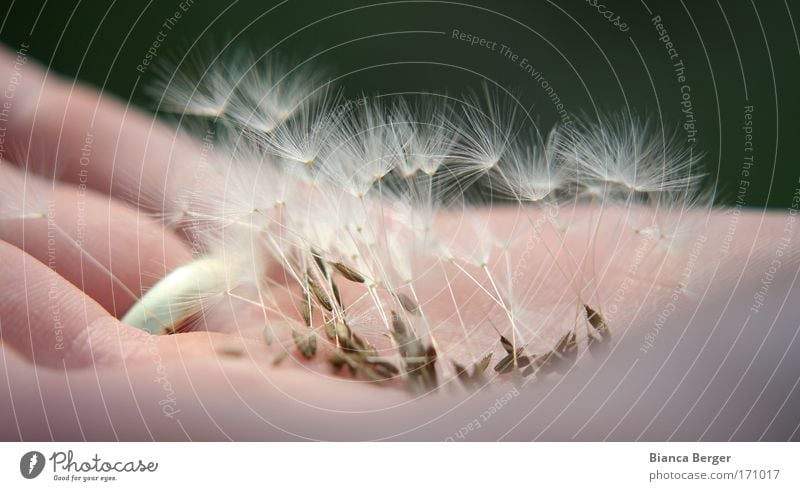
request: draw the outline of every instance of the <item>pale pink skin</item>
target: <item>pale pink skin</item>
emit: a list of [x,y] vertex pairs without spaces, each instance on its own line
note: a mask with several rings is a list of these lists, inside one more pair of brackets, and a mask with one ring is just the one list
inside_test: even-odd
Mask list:
[[[721,244],[733,222],[729,213],[716,211],[691,218],[697,225],[663,262],[649,256],[610,324],[614,338],[612,355],[592,358],[582,347],[580,360],[567,374],[547,376],[516,387],[510,377],[496,378],[490,367],[490,385],[478,393],[463,391],[457,382],[447,383],[434,395],[412,396],[397,383],[379,385],[333,375],[323,359],[305,363],[296,353],[276,368],[271,362],[288,340],[283,330],[270,348],[262,340],[263,317],[240,304],[215,315],[198,332],[154,337],[117,321],[109,312],[124,313],[133,300],[62,240],[55,240],[55,272],[48,265],[47,227],[44,220],[6,223],[0,229],[0,304],[2,373],[7,389],[0,391],[0,438],[34,440],[193,440],[353,439],[470,440],[797,439],[800,417],[798,323],[797,252],[784,257],[759,313],[749,310],[788,223],[798,226],[787,213],[747,211],[740,215],[728,253],[720,257]],[[163,186],[169,162],[194,156],[198,149],[149,116],[85,87],[73,86],[28,62],[13,102],[13,113],[6,140],[24,148],[59,148],[62,183],[56,187],[55,221],[74,237],[78,232],[78,215],[84,213],[86,249],[137,294],[192,256],[186,244],[151,218],[119,200],[119,183],[144,176],[144,187]],[[526,257],[521,281],[542,283],[534,296],[545,316],[528,349],[539,353],[576,323],[556,305],[578,306],[575,295],[542,245],[526,255],[524,241],[512,247],[512,257]],[[600,280],[598,304],[608,305],[610,293],[624,280],[637,245],[630,208],[607,208],[590,256],[611,265]],[[496,363],[503,351],[484,317],[503,318],[489,304],[471,301],[478,287],[463,278],[452,283],[466,322],[477,327],[467,347],[458,327],[440,333],[439,350],[450,360],[470,361],[469,353],[494,352]],[[707,237],[688,288],[645,353],[641,348],[678,280],[697,235]],[[485,215],[496,236],[525,236],[541,212],[534,209],[527,218],[515,207],[471,212]],[[565,247],[578,259],[587,253],[586,222],[598,212],[592,208],[560,209],[559,223],[571,224]],[[455,312],[441,275],[419,287],[426,315],[444,319]],[[88,184],[93,190],[80,198],[75,187],[86,131],[94,135]],[[345,301],[353,302],[364,290],[341,280]],[[469,244],[471,234],[461,226],[453,228],[453,243]],[[444,214],[438,219],[442,227],[463,223],[463,214]],[[11,67],[13,55],[0,53],[0,80]],[[558,244],[559,235],[546,225],[541,233],[548,244]],[[592,259],[582,262],[587,278],[593,274]],[[64,330],[53,331],[56,309]],[[292,308],[291,301],[280,293],[279,301]],[[578,337],[585,338],[585,325],[578,325]],[[562,255],[559,264],[571,264],[568,255]],[[371,336],[380,343],[381,331]]]

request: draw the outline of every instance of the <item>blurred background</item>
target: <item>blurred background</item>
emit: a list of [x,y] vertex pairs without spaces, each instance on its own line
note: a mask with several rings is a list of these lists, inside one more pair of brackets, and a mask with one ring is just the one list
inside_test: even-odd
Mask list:
[[[379,3],[354,0],[321,1],[213,0],[110,0],[6,1],[0,12],[0,41],[17,51],[22,46],[28,54],[59,73],[82,80],[152,112],[157,103],[146,88],[153,85],[159,63],[189,54],[204,59],[245,46],[258,52],[272,50],[300,62],[311,58],[339,81],[348,97],[377,93],[433,91],[459,96],[486,81],[515,93],[543,130],[577,116],[628,112],[652,119],[657,130],[676,131],[678,140],[704,156],[703,162],[722,203],[756,207],[788,208],[800,185],[800,124],[797,119],[800,51],[796,29],[800,5],[797,1],[573,0],[533,1],[492,0],[455,2],[425,1],[390,1]],[[739,183],[749,166],[748,186],[742,191]],[[749,140],[753,152],[744,150]]]

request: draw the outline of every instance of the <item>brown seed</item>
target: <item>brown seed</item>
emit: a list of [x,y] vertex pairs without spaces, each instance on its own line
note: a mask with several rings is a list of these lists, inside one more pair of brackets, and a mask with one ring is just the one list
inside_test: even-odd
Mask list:
[[311,253],[314,260],[321,273],[323,274],[325,278],[329,278],[330,274],[328,269],[320,254],[312,247]]
[[568,369],[569,365],[573,364],[577,361],[578,351],[577,339],[574,331],[570,331],[562,337],[555,350],[561,357],[555,365],[556,370],[562,372]]
[[342,300],[339,289],[336,283],[331,280],[330,281],[334,298],[338,306],[344,311],[345,307]]
[[476,362],[472,375],[468,372],[467,368],[453,361],[453,366],[457,376],[462,385],[467,389],[474,389],[481,386],[485,382],[485,378],[482,372],[477,371],[478,367]]
[[422,357],[424,361],[422,362],[423,364],[429,361],[429,356],[426,352],[426,350],[422,341],[415,337],[411,337],[409,341],[404,348],[406,352],[406,356],[410,358],[418,357]]
[[417,339],[413,337],[411,332],[405,321],[394,311],[392,311],[392,336],[403,358],[419,356],[423,355],[424,350],[421,348],[421,344]]
[[587,345],[590,351],[596,353],[607,348],[611,335],[607,324],[601,315],[586,304],[584,307],[588,321],[592,327],[594,332],[590,334]]
[[265,344],[269,346],[272,344],[274,337],[272,327],[272,326],[268,324],[264,326],[263,333],[263,338],[265,342]]
[[348,366],[351,375],[356,375],[362,364],[361,362],[352,356],[340,351],[338,351],[333,353],[329,359],[331,363],[335,370],[339,370],[343,366]]
[[527,377],[533,374],[536,370],[536,366],[535,364],[531,364],[522,371],[521,374],[522,377]]
[[471,383],[471,378],[465,367],[454,361],[452,364],[458,378],[463,384],[469,386]]
[[330,264],[343,276],[347,279],[354,282],[361,283],[365,283],[365,278],[359,273],[340,262],[334,262]]
[[378,355],[377,350],[371,344],[355,334],[356,333],[351,334],[350,344],[361,356],[368,357],[373,357]]
[[334,369],[334,371],[339,371],[347,362],[345,357],[339,353],[333,353],[328,360]]
[[608,328],[606,323],[602,316],[596,311],[587,305],[584,304],[584,307],[588,322],[589,322],[596,332],[600,333],[604,333]]
[[408,388],[414,392],[424,392],[433,390],[438,387],[438,375],[435,365],[438,359],[438,354],[432,342],[428,348],[419,340],[407,324],[396,312],[392,310],[392,335],[401,357],[404,371],[408,378]]
[[397,336],[405,338],[408,334],[408,329],[404,321],[395,311],[391,311],[392,321],[393,334]]
[[373,382],[381,382],[385,381],[388,377],[387,377],[377,369],[373,366],[364,364],[359,367],[357,372]]
[[219,355],[234,358],[241,358],[246,354],[242,348],[235,346],[224,346],[215,350]]
[[330,320],[325,323],[325,332],[329,339],[334,340],[336,337],[336,323],[334,320]]
[[360,344],[361,340],[355,334],[351,334],[350,337],[339,337],[338,339],[341,349],[345,352],[349,354],[358,354],[360,351]]
[[513,361],[514,357],[513,353],[509,353],[499,362],[495,365],[494,370],[499,373],[506,373],[510,372],[513,367]]
[[413,315],[418,315],[420,311],[417,303],[407,295],[403,293],[397,293],[396,297],[403,308],[409,313]]
[[556,347],[556,351],[563,359],[573,362],[578,358],[578,340],[575,331],[570,331],[563,336]]
[[426,372],[426,376],[428,384],[428,389],[432,390],[438,387],[438,375],[435,364],[438,360],[438,354],[433,344],[430,344],[426,352],[427,358],[428,356],[428,361],[425,366]]
[[324,308],[330,312],[333,311],[333,305],[330,298],[326,292],[313,280],[309,277],[307,277],[307,284],[311,292],[317,300],[322,306]]
[[558,355],[552,350],[536,359],[536,363],[537,367],[537,371],[540,371],[544,374],[551,373],[556,367],[560,361]]
[[399,374],[399,370],[396,366],[389,362],[384,360],[375,360],[377,361],[368,362],[363,365],[367,366],[376,372],[383,379],[388,379],[393,377]]
[[315,355],[317,347],[316,337],[313,333],[303,334],[294,329],[292,332],[295,344],[298,349],[305,357],[310,359]]
[[337,323],[337,342],[340,348],[350,356],[355,356],[359,358],[377,357],[377,350],[368,342],[364,340],[350,330],[346,324],[342,323]]
[[352,333],[347,324],[342,322],[335,322],[335,335],[341,342],[345,341],[343,342],[349,341],[350,337],[351,337]]
[[277,366],[281,364],[286,358],[288,356],[288,352],[287,351],[283,351],[278,354],[277,354],[273,360],[272,364],[273,366]]
[[514,347],[513,345],[505,336],[501,335],[500,337],[500,341],[502,346],[507,353],[510,354],[514,352]]
[[492,357],[492,353],[490,353],[474,364],[473,370],[473,377],[483,374],[485,372],[489,365]]
[[521,348],[517,350],[516,356],[514,353],[509,353],[499,362],[495,365],[494,370],[499,373],[509,373],[515,366],[515,357],[516,359],[516,367],[521,368],[530,365],[531,361],[529,357],[522,354],[525,351]]
[[438,376],[433,362],[419,366],[407,367],[408,386],[411,391],[416,393],[433,391],[437,389],[438,385]]
[[301,298],[301,302],[300,308],[301,314],[305,323],[307,327],[311,327],[312,323],[312,314],[313,316],[312,306],[305,294],[303,294]]
[[426,355],[430,363],[435,363],[438,359],[438,354],[433,344],[430,344],[426,351]]
[[484,374],[490,363],[492,356],[491,352],[475,363],[474,363],[471,376],[470,377],[472,382],[475,387],[479,387],[483,386],[486,382],[486,378]]
[[556,351],[563,355],[577,350],[577,345],[576,334],[574,331],[570,331],[563,336],[556,347]]

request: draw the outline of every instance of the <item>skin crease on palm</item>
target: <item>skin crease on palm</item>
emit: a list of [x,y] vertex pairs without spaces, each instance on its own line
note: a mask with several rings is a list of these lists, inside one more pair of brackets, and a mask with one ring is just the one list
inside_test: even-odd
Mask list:
[[[489,384],[477,393],[463,390],[448,369],[437,394],[413,396],[398,383],[377,384],[333,374],[322,353],[309,362],[296,353],[281,319],[266,319],[276,326],[273,344],[266,346],[262,310],[233,298],[224,298],[214,314],[196,323],[192,331],[171,336],[151,336],[116,320],[134,303],[126,288],[138,295],[192,256],[188,244],[129,203],[121,184],[142,181],[142,189],[165,187],[170,162],[195,159],[200,149],[151,117],[86,87],[74,85],[28,62],[16,92],[6,140],[35,157],[37,149],[58,148],[59,182],[54,185],[49,220],[4,221],[0,227],[2,377],[8,388],[0,396],[3,439],[110,440],[261,440],[286,439],[531,440],[797,439],[800,403],[796,383],[800,379],[797,292],[798,255],[794,246],[795,217],[783,212],[703,210],[682,217],[679,235],[647,242],[634,229],[653,212],[630,207],[606,207],[595,236],[597,210],[590,206],[561,206],[555,219],[566,231],[564,237],[549,226],[533,231],[544,211],[510,206],[442,213],[435,222],[446,229],[454,247],[469,247],[473,231],[463,225],[466,213],[481,220],[496,237],[518,236],[510,250],[521,284],[531,284],[532,316],[525,324],[529,353],[541,352],[574,327],[581,343],[578,362],[565,373],[519,380],[489,372]],[[442,363],[493,353],[492,367],[503,353],[490,322],[502,314],[478,294],[480,287],[455,271],[432,267],[419,295],[427,316],[454,321],[457,304],[468,335],[453,321],[436,333]],[[585,350],[586,327],[576,312],[583,302],[602,305],[614,342],[602,357]],[[781,240],[791,240],[757,313],[750,310]],[[596,277],[595,297],[578,299],[572,283]],[[344,303],[357,305],[364,292],[362,286],[342,281]],[[388,345],[385,334],[366,318],[358,321],[375,345]],[[12,158],[2,164],[3,180],[38,179],[17,170]],[[81,155],[91,134],[90,172],[81,175]],[[297,311],[293,301],[283,290],[274,293],[283,310]],[[13,55],[1,53],[0,76],[13,65]],[[552,250],[559,250],[556,262],[578,279],[571,279],[554,265]],[[288,349],[293,355],[275,367],[275,356]],[[71,242],[82,237],[84,256]],[[127,287],[111,282],[108,269]],[[84,195],[76,185],[83,183],[90,188]],[[54,224],[73,239],[56,234]],[[278,266],[271,275],[281,278]]]

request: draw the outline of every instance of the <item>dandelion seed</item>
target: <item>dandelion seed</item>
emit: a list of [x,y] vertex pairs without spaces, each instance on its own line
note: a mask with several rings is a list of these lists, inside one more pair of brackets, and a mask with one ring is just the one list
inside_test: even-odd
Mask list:
[[221,356],[233,358],[241,358],[246,354],[242,348],[235,346],[223,346],[225,347],[220,347],[216,349],[217,354]]
[[313,312],[311,304],[306,297],[307,296],[302,296],[300,300],[300,311],[306,326],[310,328],[312,326],[312,322]]
[[514,359],[514,353],[509,353],[511,354],[506,355],[503,359],[495,365],[494,370],[499,373],[507,373],[511,371],[513,367]]
[[396,294],[396,297],[401,306],[409,313],[417,316],[420,312],[419,305],[407,295],[401,292]]
[[461,365],[456,362],[453,362],[453,367],[456,374],[458,378],[467,388],[471,387],[471,378],[469,373],[465,367]]
[[341,295],[337,284],[331,280],[330,283],[335,302],[341,310],[345,310],[345,306],[341,297]]
[[235,64],[229,67],[220,62],[211,64],[204,62],[199,56],[191,55],[174,68],[168,64],[157,65],[155,69],[160,75],[160,80],[152,88],[152,92],[159,101],[159,109],[177,114],[191,115],[210,118],[220,118],[224,116],[227,105],[235,90],[237,79],[242,75],[235,68]]
[[514,353],[515,349],[513,345],[505,336],[501,335],[500,337],[500,341],[502,346],[507,353],[507,354],[511,354]]
[[328,360],[335,372],[339,371],[346,365],[350,366],[352,373],[355,373],[356,367],[353,365],[351,365],[347,357],[340,353],[336,352],[330,356]]
[[318,165],[324,152],[334,144],[333,139],[335,128],[342,117],[336,113],[335,108],[342,104],[341,94],[333,94],[330,88],[326,85],[323,89],[311,94],[310,100],[301,101],[298,107],[292,109],[293,116],[269,132],[258,131],[247,133],[251,138],[261,145],[271,154],[284,159],[296,165],[300,164],[304,167],[310,167]]
[[564,373],[572,365],[577,361],[578,351],[577,338],[574,331],[570,331],[562,337],[558,344],[550,354],[546,360],[550,367],[560,373]]
[[574,331],[570,331],[562,337],[556,348],[556,352],[560,354],[564,359],[568,359],[573,363],[578,354],[576,333]]
[[[484,385],[486,381],[484,374],[490,363],[492,357],[491,352],[473,364],[472,372],[470,373],[466,367],[456,362],[453,362],[454,370],[459,380],[466,389],[475,389]],[[505,365],[500,368],[505,369]]]
[[389,379],[399,374],[400,372],[398,368],[394,365],[389,362],[381,360],[368,362],[366,365],[371,369],[382,379]]
[[230,97],[225,108],[225,117],[237,125],[252,133],[270,133],[284,123],[300,108],[302,103],[309,103],[314,96],[320,94],[313,89],[321,83],[320,72],[302,64],[297,65],[275,56],[266,56],[244,55],[237,61],[238,69],[242,74],[236,79],[236,89]]
[[346,323],[340,322],[335,322],[334,327],[335,337],[340,340],[345,341],[345,342],[350,340],[352,333],[350,329]]
[[360,283],[365,283],[365,278],[361,274],[351,268],[340,262],[331,263],[338,272],[347,279],[353,282]]
[[510,149],[503,156],[494,171],[487,173],[490,188],[493,195],[499,198],[504,198],[522,202],[539,203],[549,198],[566,184],[566,173],[559,167],[562,163],[558,153],[561,135],[558,131],[553,130],[545,142],[540,142],[536,135],[532,134],[526,139],[516,139]]
[[490,93],[488,87],[484,87],[483,97],[474,95],[463,104],[460,117],[449,120],[454,132],[458,137],[453,147],[447,171],[442,177],[447,189],[463,191],[493,170],[512,146],[520,129],[517,110],[514,104]]
[[295,344],[297,348],[306,358],[310,359],[316,354],[317,344],[316,336],[312,333],[307,334],[303,334],[293,328],[292,333]]
[[322,287],[319,286],[311,277],[307,276],[306,279],[306,284],[316,300],[320,303],[320,305],[328,311],[331,312],[333,311],[333,304],[329,296]]
[[594,330],[594,335],[598,336],[600,341],[607,341],[610,335],[608,327],[602,316],[596,311],[587,305],[584,305],[585,314],[589,323]]
[[654,193],[674,191],[695,187],[702,175],[692,171],[697,165],[697,155],[675,143],[676,135],[672,135],[667,141],[649,137],[648,124],[624,115],[600,118],[597,122],[583,121],[571,128],[559,145],[562,158],[573,163],[566,166],[577,170],[575,177],[579,185],[585,189],[596,189],[602,197],[616,192],[626,198],[633,193]]
[[429,97],[421,99],[413,108],[409,102],[403,99],[396,100],[392,112],[393,129],[403,151],[399,156],[396,167],[400,172],[401,176],[407,180],[413,180],[419,171],[430,177],[434,176],[450,154],[456,139],[456,134],[451,125],[446,124],[448,119],[441,106],[437,106],[434,99]]
[[319,270],[325,278],[329,278],[330,274],[324,260],[321,256],[316,250],[312,248],[311,250],[311,254]]
[[474,364],[473,370],[472,377],[475,378],[481,375],[485,372],[489,365],[493,354],[489,353],[477,362]]
[[343,120],[337,128],[336,143],[321,161],[322,173],[328,182],[361,200],[370,193],[374,184],[380,182],[395,166],[402,150],[383,106],[378,101],[370,105],[359,106]]
[[274,339],[274,335],[273,330],[271,325],[268,324],[264,327],[263,332],[263,338],[266,345],[271,346]]
[[288,352],[286,351],[282,351],[274,357],[273,362],[272,360],[272,365],[276,367],[280,365],[287,357],[288,356]]
[[520,373],[521,377],[526,378],[532,375],[537,371],[538,367],[538,363],[535,363],[528,366]]
[[334,320],[330,320],[324,323],[324,325],[326,334],[327,335],[329,339],[334,340],[336,339],[336,323]]

